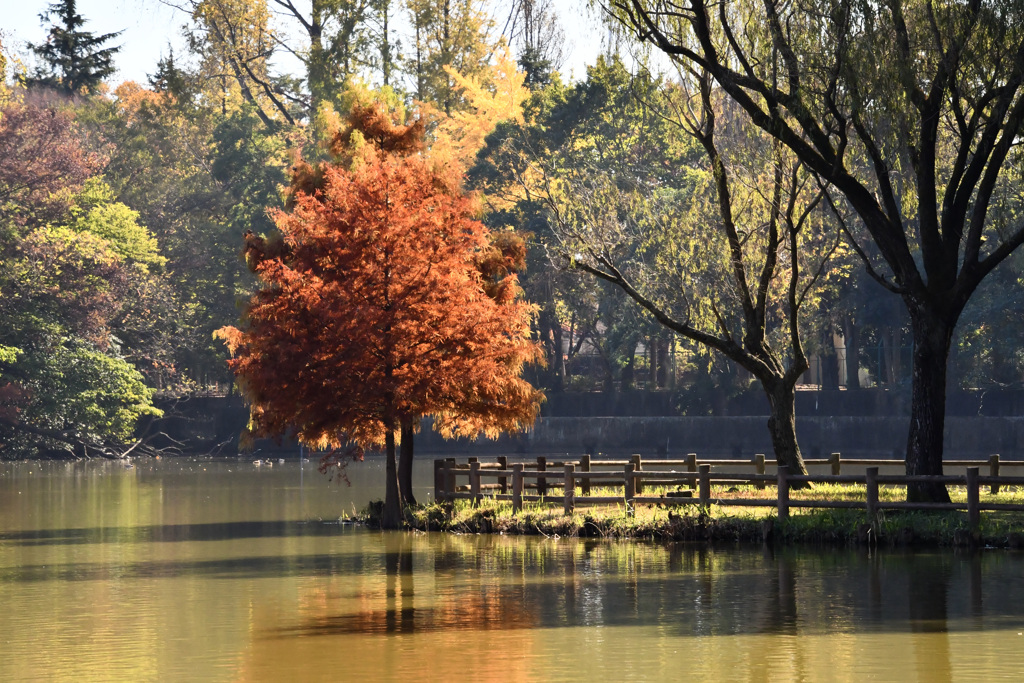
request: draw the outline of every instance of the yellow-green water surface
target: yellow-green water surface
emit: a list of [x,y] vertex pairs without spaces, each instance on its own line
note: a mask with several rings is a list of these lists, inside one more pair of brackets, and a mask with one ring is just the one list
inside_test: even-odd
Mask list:
[[[40,680],[191,681],[462,681],[574,680],[587,681],[864,681],[1024,680],[1024,555],[1012,552],[884,552],[675,546],[605,540],[377,532],[339,524],[336,519],[380,493],[381,463],[373,460],[349,466],[352,487],[326,481],[312,463],[193,459],[165,459],[158,461],[0,464],[0,681]],[[417,496],[428,497],[429,462],[423,460]]]

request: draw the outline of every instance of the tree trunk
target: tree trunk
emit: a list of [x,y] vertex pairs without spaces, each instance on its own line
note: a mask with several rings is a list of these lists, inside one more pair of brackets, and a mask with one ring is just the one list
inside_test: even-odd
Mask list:
[[657,359],[656,381],[658,389],[665,389],[668,385],[668,373],[669,343],[668,338],[663,336],[657,339],[656,353]]
[[656,387],[657,379],[657,361],[656,340],[655,336],[650,335],[647,340],[648,373],[647,384],[648,391],[652,390]]
[[[906,474],[911,475],[943,475],[943,444],[948,356],[954,327],[920,311],[909,305],[914,335],[911,417],[906,456]],[[949,502],[949,496],[944,484],[908,484],[907,497],[910,502]]]
[[[451,13],[450,0],[444,0],[442,8],[442,19],[443,43],[441,50],[443,57],[442,64],[453,64],[452,47],[450,35]],[[443,106],[446,116],[451,116],[453,101],[453,85],[451,76],[445,73],[445,89]]]
[[386,479],[385,498],[381,521],[382,529],[397,529],[401,528],[403,520],[401,500],[398,481],[395,448],[395,441],[393,429],[387,429],[385,449],[386,453]]
[[422,18],[418,16],[414,18],[416,23],[415,28],[415,50],[416,72],[416,87],[417,99],[423,102],[425,98],[424,87],[424,71],[422,62],[423,56],[422,38],[421,35],[423,28],[421,25]]
[[400,455],[398,465],[398,476],[400,493],[403,507],[408,506],[413,506],[417,504],[413,491],[412,480],[414,449],[414,423],[411,418],[401,420]]
[[327,56],[323,47],[322,36],[323,28],[320,14],[315,8],[308,29],[310,43],[307,73],[307,84],[310,95],[310,108],[308,113],[310,122],[314,122],[320,102],[324,99],[328,78],[328,71],[326,63]]
[[[768,380],[760,379],[770,404],[770,414],[768,426],[777,463],[788,467],[790,475],[808,475],[797,440],[795,416],[795,387],[780,379],[773,378]],[[793,488],[807,488],[809,484],[793,485]]]
[[541,332],[541,337],[547,348],[549,356],[548,361],[549,376],[548,389],[553,393],[560,393],[564,388],[565,368],[562,331],[561,325],[554,310],[554,302],[545,302],[540,312],[538,321]]
[[880,336],[880,343],[882,347],[882,352],[880,356],[880,363],[884,360],[884,372],[880,364],[879,371],[879,383],[882,384],[882,378],[884,378],[884,383],[891,386],[895,384],[895,371],[893,366],[892,339],[891,328],[885,327]]
[[636,354],[635,343],[628,356],[628,360],[623,369],[620,378],[621,388],[623,392],[630,391],[634,388],[635,369],[634,369]]
[[389,30],[389,4],[385,3],[382,8],[381,13],[381,23],[382,27],[381,36],[381,59],[382,81],[385,88],[390,85],[392,66],[392,60]]
[[823,346],[823,351],[820,357],[820,373],[819,382],[822,390],[837,390],[839,385],[838,381],[839,377],[839,368],[838,357],[830,339]]
[[616,391],[614,371],[614,367],[610,357],[603,345],[597,345],[602,365],[602,375],[603,391],[608,398],[612,400],[608,403],[613,404]]
[[847,390],[853,390],[860,389],[859,372],[859,329],[851,316],[845,316],[843,323],[843,331],[846,350],[846,357],[845,361],[846,369],[846,386]]
[[566,371],[565,356],[563,348],[563,337],[561,325],[556,316],[552,325],[553,365],[554,379],[553,390],[557,393],[563,391],[565,387]]
[[898,326],[891,327],[892,340],[890,347],[892,355],[891,364],[893,380],[893,384],[897,385],[901,383],[902,376],[902,328]]

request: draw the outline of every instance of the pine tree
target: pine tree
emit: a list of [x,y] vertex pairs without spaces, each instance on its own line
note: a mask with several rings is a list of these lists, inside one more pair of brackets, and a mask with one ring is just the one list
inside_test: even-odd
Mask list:
[[153,90],[172,94],[176,97],[180,97],[186,93],[190,87],[188,74],[176,64],[173,49],[169,49],[168,56],[162,56],[158,62],[156,72],[148,76],[148,83]]
[[77,12],[75,0],[63,0],[52,4],[39,18],[44,25],[50,18],[55,19],[45,43],[28,46],[44,62],[37,68],[35,77],[28,79],[29,84],[50,87],[71,95],[83,92],[92,94],[103,80],[114,73],[113,56],[120,50],[120,46],[103,47],[106,43],[119,36],[121,32],[110,33],[97,36],[82,29],[87,21]]

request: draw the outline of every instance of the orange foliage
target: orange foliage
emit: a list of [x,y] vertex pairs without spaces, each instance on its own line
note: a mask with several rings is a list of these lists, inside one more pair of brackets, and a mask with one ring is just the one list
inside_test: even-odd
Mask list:
[[115,89],[116,105],[119,114],[129,125],[133,124],[141,111],[147,108],[156,108],[169,105],[174,102],[174,97],[169,93],[160,93],[145,88],[133,81],[125,81]]
[[[408,125],[396,124],[387,110],[380,104],[355,102],[352,106],[346,127],[333,133],[326,147],[336,167],[349,169],[361,163],[369,162],[387,155],[406,157],[422,152],[424,125],[422,121],[415,121]],[[296,197],[303,194],[312,195],[323,189],[325,182],[324,172],[328,166],[321,164],[315,166],[300,158],[292,167],[292,179],[287,208],[292,210]]]
[[518,283],[508,277],[525,269],[527,251],[525,239],[521,234],[508,229],[496,232],[491,232],[488,248],[477,255],[476,266],[482,276],[485,290],[490,297],[500,300],[510,295],[507,291],[510,285],[515,285],[512,294],[518,293]]
[[355,103],[349,116],[350,124],[347,130],[339,134],[332,143],[330,150],[336,159],[342,159],[358,146],[353,143],[356,134],[371,147],[366,148],[378,154],[390,154],[403,157],[412,155],[422,150],[424,125],[420,120],[408,125],[395,124],[389,114],[381,106],[372,104],[366,105]]
[[235,354],[230,363],[251,403],[251,432],[261,436],[292,434],[305,444],[319,448],[338,448],[351,441],[365,447],[381,447],[403,419],[435,416],[435,427],[445,436],[489,435],[526,429],[537,415],[542,395],[519,376],[524,364],[540,361],[539,347],[529,339],[533,307],[518,298],[519,288],[513,269],[519,259],[513,241],[492,245],[487,229],[474,218],[470,199],[450,192],[421,157],[406,152],[415,148],[408,136],[421,134],[415,126],[386,128],[372,113],[357,111],[352,123],[378,152],[351,167],[320,165],[312,192],[302,179],[294,193],[291,211],[274,217],[284,239],[270,240],[247,234],[246,257],[263,284],[247,306],[247,329],[224,328],[220,333]]

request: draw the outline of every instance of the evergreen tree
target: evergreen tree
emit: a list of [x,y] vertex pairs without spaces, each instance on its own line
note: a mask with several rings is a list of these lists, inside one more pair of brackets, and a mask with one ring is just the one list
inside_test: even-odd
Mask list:
[[29,45],[30,49],[44,62],[37,68],[35,77],[29,79],[29,84],[47,86],[68,94],[93,93],[102,80],[114,73],[113,56],[120,50],[120,46],[102,47],[107,43],[121,34],[121,31],[97,36],[82,29],[87,21],[77,12],[75,0],[61,0],[50,5],[39,17],[44,26],[49,19],[55,19],[45,43]]
[[157,64],[157,71],[147,77],[150,88],[157,92],[168,93],[179,98],[187,96],[191,88],[190,75],[177,65],[173,49],[169,49],[168,55],[161,57]]

